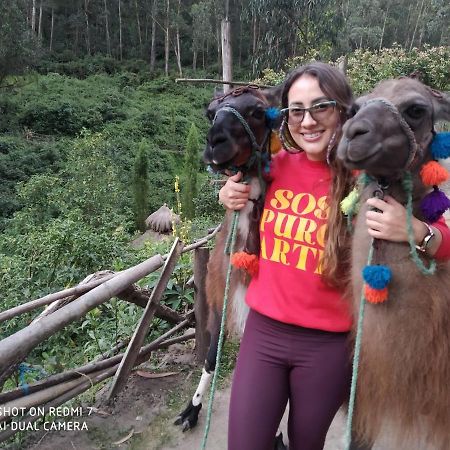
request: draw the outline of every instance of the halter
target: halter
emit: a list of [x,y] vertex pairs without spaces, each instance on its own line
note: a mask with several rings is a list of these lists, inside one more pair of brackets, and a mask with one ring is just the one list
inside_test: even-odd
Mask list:
[[[214,124],[220,112],[228,112],[234,115],[238,120],[246,132],[250,140],[252,150],[251,155],[247,162],[241,166],[233,166],[229,167],[230,170],[237,173],[239,170],[246,172],[253,167],[257,162],[258,166],[258,171],[261,172],[261,168],[264,150],[266,144],[271,131],[270,127],[266,127],[266,132],[261,144],[258,144],[255,136],[249,125],[242,115],[234,108],[226,104],[223,107],[217,110],[212,123]],[[238,95],[248,91],[241,91]],[[265,163],[269,163],[268,162],[266,157]]]
[[403,131],[407,137],[409,142],[409,153],[408,158],[405,165],[405,170],[410,170],[414,163],[415,163],[419,156],[423,156],[423,150],[421,146],[417,143],[415,136],[411,128],[399,111],[395,105],[389,101],[383,98],[375,98],[369,100],[362,105],[361,109],[372,103],[382,103],[395,117],[398,121]]

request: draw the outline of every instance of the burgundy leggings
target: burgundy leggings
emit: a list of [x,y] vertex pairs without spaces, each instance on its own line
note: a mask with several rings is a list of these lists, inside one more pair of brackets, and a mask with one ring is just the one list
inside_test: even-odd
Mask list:
[[350,354],[347,341],[348,333],[338,333],[304,328],[275,321],[254,311],[250,311],[240,348],[233,381],[229,417],[228,450],[273,450],[276,432],[288,401],[290,406],[288,424],[289,450],[322,450],[328,429],[337,411],[349,393],[351,374]]

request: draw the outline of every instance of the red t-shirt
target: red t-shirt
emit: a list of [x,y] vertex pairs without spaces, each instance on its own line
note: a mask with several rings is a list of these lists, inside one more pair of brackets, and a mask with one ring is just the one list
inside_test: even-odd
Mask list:
[[279,321],[305,327],[337,332],[350,331],[352,320],[348,303],[337,289],[328,286],[322,281],[320,261],[324,246],[324,236],[327,223],[328,208],[327,201],[331,180],[331,172],[326,163],[307,160],[306,153],[291,154],[283,150],[274,158],[271,171],[272,181],[266,192],[265,203],[260,225],[261,249],[258,275],[252,279],[248,289],[246,299],[249,306],[260,313]]

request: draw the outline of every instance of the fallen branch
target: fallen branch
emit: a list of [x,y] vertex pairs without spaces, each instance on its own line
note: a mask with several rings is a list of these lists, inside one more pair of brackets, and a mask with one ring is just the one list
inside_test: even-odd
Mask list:
[[96,280],[83,285],[78,285],[59,292],[50,294],[39,299],[33,300],[0,313],[0,323],[4,321],[25,313],[33,310],[39,307],[47,305],[57,300],[65,298],[73,295],[78,296],[87,292],[98,286],[106,281],[111,279],[118,275],[120,272],[103,277],[101,280]]
[[156,255],[141,263],[118,274],[113,278],[105,282],[83,295],[73,302],[67,305],[36,323],[32,324],[8,337],[0,342],[0,386],[11,372],[11,367],[24,360],[31,350],[47,338],[68,324],[84,316],[87,312],[115,296],[127,286],[135,282],[161,267],[164,262],[161,255]]

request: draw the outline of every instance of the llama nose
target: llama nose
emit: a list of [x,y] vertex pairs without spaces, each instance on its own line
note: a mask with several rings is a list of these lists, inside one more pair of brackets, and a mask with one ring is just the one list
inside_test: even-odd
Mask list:
[[357,136],[366,134],[370,132],[370,127],[368,122],[364,120],[351,120],[348,126],[345,134],[348,139],[351,140],[355,138]]

